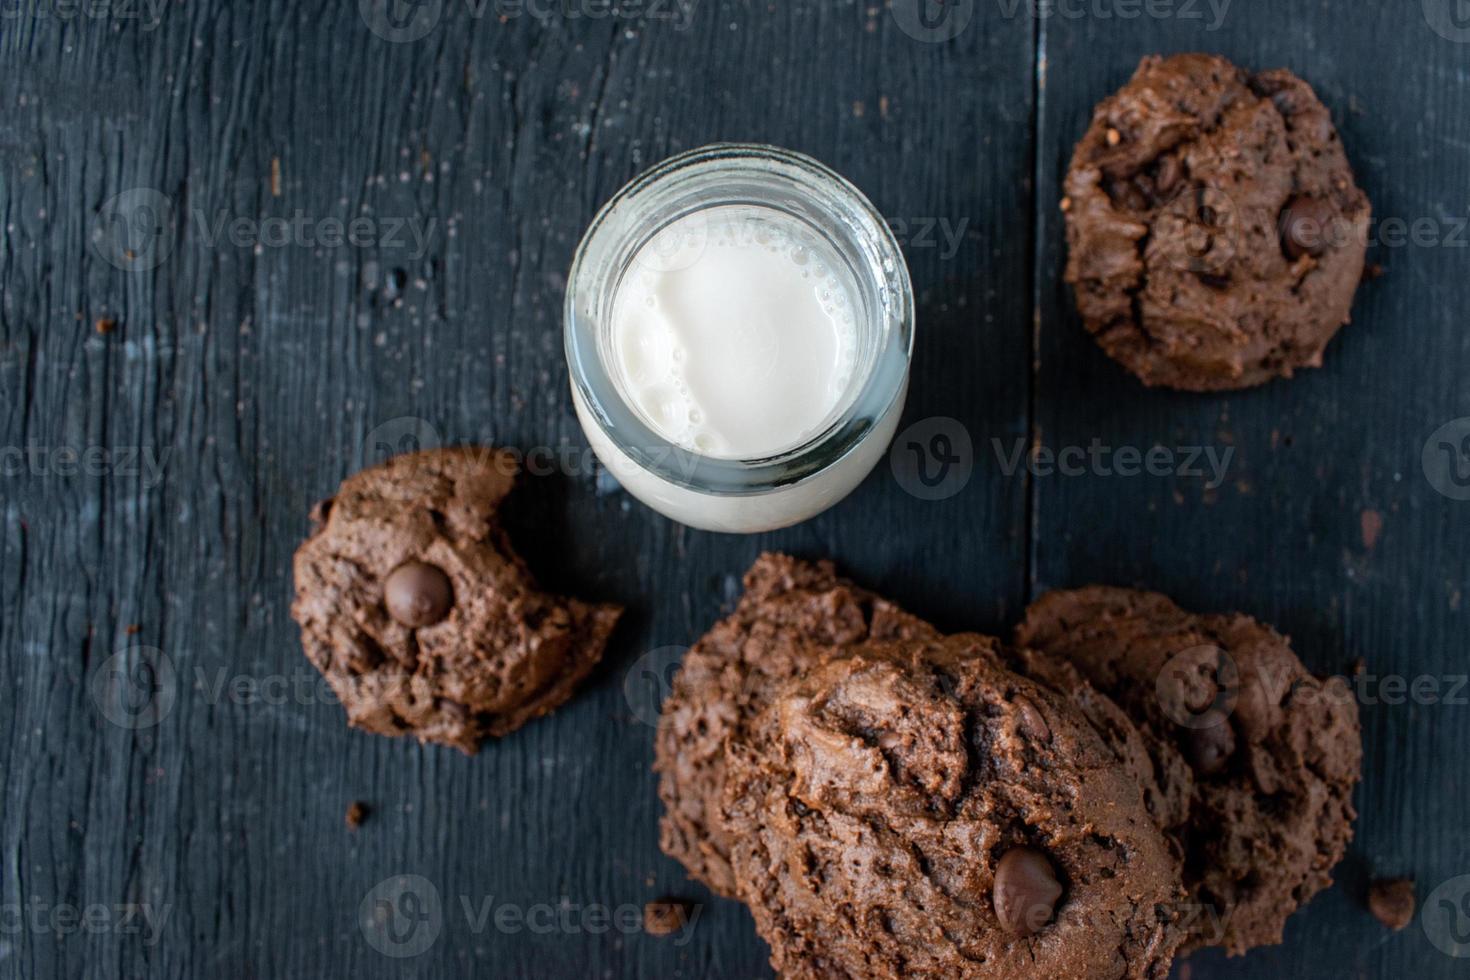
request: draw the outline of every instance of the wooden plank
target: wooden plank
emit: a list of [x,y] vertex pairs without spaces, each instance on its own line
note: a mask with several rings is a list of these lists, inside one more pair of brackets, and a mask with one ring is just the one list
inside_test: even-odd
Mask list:
[[[1421,449],[1437,426],[1470,413],[1470,344],[1462,324],[1466,251],[1449,243],[1450,229],[1467,214],[1467,46],[1435,33],[1423,13],[1431,3],[1342,10],[1326,4],[1235,3],[1213,31],[1208,7],[1202,20],[1150,16],[1128,21],[1056,16],[1041,21],[1042,96],[1038,151],[1038,429],[1044,446],[1198,446],[1234,452],[1225,483],[1211,492],[1202,478],[1048,477],[1035,481],[1035,590],[1098,581],[1163,588],[1191,609],[1248,611],[1290,633],[1302,658],[1317,671],[1337,673],[1361,656],[1375,675],[1436,676],[1450,689],[1463,674],[1469,511],[1435,491],[1421,469]],[[1326,367],[1256,390],[1224,397],[1147,391],[1102,355],[1080,327],[1061,274],[1066,257],[1059,188],[1075,141],[1082,136],[1094,103],[1123,84],[1146,53],[1215,51],[1253,69],[1287,66],[1308,80],[1331,108],[1377,219],[1432,219],[1444,238],[1436,247],[1377,247],[1370,256],[1388,275],[1361,290],[1354,321],[1327,351]],[[1398,936],[1385,932],[1361,903],[1370,875],[1416,875],[1422,901],[1438,884],[1470,871],[1470,847],[1461,830],[1470,795],[1461,748],[1470,736],[1470,714],[1462,704],[1364,704],[1366,769],[1356,841],[1334,887],[1291,921],[1284,946],[1235,962],[1203,955],[1188,965],[1193,979],[1234,976],[1459,977],[1464,967],[1435,947],[1418,923]],[[1371,694],[1392,697],[1392,688],[1374,684]]]
[[[1027,278],[1033,36],[1032,25],[977,5],[976,21],[948,43],[916,41],[887,10],[849,3],[700,3],[686,31],[666,22],[474,17],[453,3],[425,38],[395,44],[371,34],[352,3],[324,10],[217,2],[166,6],[157,22],[36,17],[0,24],[0,212],[6,232],[0,258],[0,446],[147,446],[166,461],[162,481],[121,472],[5,478],[0,643],[5,808],[0,818],[0,900],[81,906],[133,902],[168,912],[158,943],[123,931],[0,934],[0,976],[522,976],[747,977],[767,974],[764,950],[739,906],[712,900],[657,851],[651,732],[623,697],[623,677],[647,650],[690,642],[733,596],[738,575],[764,546],[838,557],[850,573],[948,624],[1001,628],[1024,600],[1025,487],[975,477],[963,492],[939,503],[913,499],[881,470],[842,508],[796,530],[745,540],[682,531],[603,486],[590,469],[534,480],[516,502],[515,526],[549,545],[533,563],[551,586],[630,603],[630,619],[591,688],[558,714],[471,758],[345,731],[341,713],[310,680],[289,615],[289,562],[312,502],[408,432],[521,446],[584,447],[566,396],[559,327],[565,267],[596,207],[644,165],[712,139],[763,139],[810,152],[842,170],[907,228],[921,320],[909,421],[952,415],[972,431],[1027,431]],[[500,906],[635,905],[667,893],[707,903],[689,944],[609,931],[502,932],[465,915]],[[396,960],[370,947],[358,925],[359,906],[380,882],[408,873],[432,881],[443,903],[441,935],[419,958]],[[126,729],[109,722],[87,688],[116,650],[157,648],[175,669],[177,697],[158,725]],[[174,208],[175,230],[142,241],[170,251],[155,269],[122,272],[89,237],[117,193],[152,189]],[[266,219],[300,215],[314,233],[323,219],[367,218],[375,240],[395,222],[435,223],[421,252],[410,235],[369,247],[251,241]],[[291,684],[282,704],[228,694],[233,678]],[[354,798],[373,809],[355,834],[341,823]],[[954,247],[918,232],[927,221],[959,234]]]

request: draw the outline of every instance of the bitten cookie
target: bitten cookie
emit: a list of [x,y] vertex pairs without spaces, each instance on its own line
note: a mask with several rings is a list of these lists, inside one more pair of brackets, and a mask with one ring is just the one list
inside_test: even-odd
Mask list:
[[724,802],[736,875],[778,971],[786,978],[1155,978],[1165,978],[1181,935],[1172,926],[1181,870],[1129,771],[1066,697],[1006,669],[998,641],[974,634],[867,646],[841,652],[782,688],[753,723],[747,744],[729,744]]
[[661,845],[664,852],[681,862],[691,875],[722,895],[736,897],[736,885],[729,866],[730,839],[719,823],[724,777],[724,743],[742,739],[747,722],[764,707],[775,687],[801,673],[827,651],[866,640],[937,635],[932,627],[885,601],[838,578],[831,563],[807,563],[782,555],[764,554],[744,576],[745,593],[733,614],[715,626],[688,651],[663,706],[657,733],[655,770],[660,774],[659,793],[666,810],[661,822]]
[[384,735],[408,735],[474,753],[485,738],[502,736],[565,702],[600,658],[621,608],[560,598],[540,592],[497,521],[500,503],[511,490],[518,467],[513,456],[502,451],[465,447],[402,455],[350,477],[312,513],[316,528],[294,557],[296,596],[291,612],[301,627],[304,651],[339,696],[353,726]]
[[1351,798],[1361,773],[1361,740],[1357,705],[1345,685],[1332,685],[1310,675],[1282,635],[1244,615],[1193,616],[1162,595],[1119,588],[1093,587],[1048,593],[1029,608],[1015,641],[1069,660],[1084,677],[1125,709],[1148,743],[1164,798],[1189,800],[1184,814],[1167,805],[1154,812],[1182,849],[1193,914],[1187,947],[1222,946],[1232,955],[1281,941],[1286,918],[1331,882],[1330,871],[1345,853],[1355,816]]
[[1073,285],[1082,321],[1104,351],[1149,385],[1201,391],[1245,388],[1322,363],[1323,349],[1350,316],[1350,306],[1362,276],[1371,208],[1354,177],[1329,113],[1306,83],[1284,69],[1249,75],[1219,56],[1146,57],[1129,84],[1096,107],[1090,128],[1077,147],[1066,180],[1065,208],[1069,251],[1066,280]]

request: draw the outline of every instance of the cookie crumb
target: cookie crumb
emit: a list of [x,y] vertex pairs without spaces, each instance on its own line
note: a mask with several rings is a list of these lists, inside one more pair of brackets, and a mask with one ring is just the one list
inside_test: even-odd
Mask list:
[[1378,263],[1371,263],[1365,266],[1362,277],[1362,282],[1366,283],[1375,281],[1382,278],[1386,272],[1385,267]]
[[1395,932],[1403,930],[1413,921],[1416,907],[1415,882],[1409,878],[1375,880],[1370,885],[1368,893],[1368,907],[1372,914],[1385,926]]
[[270,170],[270,188],[272,197],[280,197],[282,192],[281,179],[281,165],[279,157],[273,157],[271,161]]
[[1381,514],[1375,510],[1369,509],[1361,512],[1360,519],[1362,543],[1366,551],[1372,551],[1378,542],[1384,527],[1384,520]]
[[111,333],[115,330],[117,325],[116,320],[110,317],[100,317],[95,320],[94,327],[97,334],[102,335],[106,335]]
[[365,804],[360,801],[353,801],[348,806],[345,817],[345,823],[350,830],[357,830],[365,820],[369,811]]
[[129,636],[133,636],[141,633],[142,629],[141,625],[135,623],[133,624],[129,624],[125,626],[125,634]]
[[681,900],[670,898],[664,898],[659,900],[646,903],[644,910],[644,930],[650,935],[660,937],[670,935],[683,929],[689,920],[689,904]]
[[1111,147],[1115,147],[1119,145],[1121,141],[1121,134],[1116,128],[1108,128],[1106,132],[1106,142]]

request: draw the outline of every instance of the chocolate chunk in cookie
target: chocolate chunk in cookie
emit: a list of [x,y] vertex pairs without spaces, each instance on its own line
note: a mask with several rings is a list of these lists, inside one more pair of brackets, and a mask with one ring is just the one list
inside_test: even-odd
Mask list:
[[782,977],[1133,978],[1164,978],[1181,937],[1171,920],[1181,893],[1179,863],[1149,813],[1133,775],[1075,706],[1061,695],[1006,668],[1007,653],[994,639],[971,635],[858,646],[841,651],[782,687],[751,723],[747,740],[727,745],[724,808],[736,877]]
[[1306,83],[1283,69],[1250,75],[1219,56],[1146,57],[1128,85],[1096,107],[1090,128],[1077,147],[1066,180],[1065,210],[1070,253],[1067,270],[1085,326],[1107,353],[1148,384],[1200,391],[1246,388],[1321,363],[1325,346],[1348,319],[1352,300],[1362,276],[1371,208],[1357,185],[1329,113]]
[[446,574],[436,566],[418,561],[408,561],[391,572],[383,582],[385,606],[392,617],[405,627],[418,628],[438,623],[447,615],[453,603],[453,588]]
[[765,706],[776,686],[802,673],[827,651],[868,640],[937,635],[932,627],[883,600],[838,578],[830,563],[807,563],[780,554],[761,555],[744,577],[745,593],[732,615],[717,624],[688,651],[663,706],[656,739],[656,768],[665,814],[661,821],[661,846],[666,853],[680,861],[692,875],[720,894],[735,897],[737,887],[729,867],[730,840],[718,817],[724,782],[724,743],[742,739],[748,721]]
[[1021,846],[1007,851],[997,862],[993,890],[994,910],[1003,929],[1020,936],[1034,936],[1053,921],[1058,901],[1062,895],[1063,889],[1051,860],[1044,854],[1032,848]]
[[1048,593],[1030,607],[1015,642],[1070,662],[1082,676],[1127,711],[1153,755],[1158,805],[1151,810],[1185,855],[1185,883],[1198,910],[1188,948],[1221,945],[1233,954],[1280,942],[1286,918],[1331,882],[1330,871],[1345,853],[1355,816],[1351,796],[1360,777],[1362,748],[1357,706],[1346,686],[1312,677],[1292,651],[1287,639],[1245,615],[1191,615],[1162,595],[1119,588],[1093,587]]
[[291,612],[301,627],[304,650],[342,701],[351,725],[384,735],[409,735],[473,753],[485,738],[504,735],[565,702],[598,661],[621,610],[613,605],[591,605],[542,593],[499,524],[499,507],[512,487],[517,468],[513,455],[500,451],[467,447],[406,454],[346,479],[335,496],[315,509],[316,529],[294,556],[296,598]]

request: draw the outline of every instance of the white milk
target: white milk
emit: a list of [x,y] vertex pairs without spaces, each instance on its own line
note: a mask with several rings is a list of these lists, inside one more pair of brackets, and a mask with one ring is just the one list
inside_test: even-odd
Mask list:
[[861,483],[886,453],[904,407],[913,337],[912,289],[901,251],[880,213],[851,184],[816,160],[777,147],[718,143],[689,151],[659,164],[628,184],[603,207],[580,244],[569,275],[564,326],[574,407],[587,438],[605,469],[632,495],[667,517],[696,528],[739,534],[790,526],[830,508]]
[[758,206],[732,205],[698,211],[676,220],[640,249],[614,299],[610,337],[611,372],[626,401],[662,439],[706,457],[750,460],[776,455],[808,441],[835,418],[851,388],[858,344],[854,323],[857,289],[849,271],[822,239],[782,212]]

